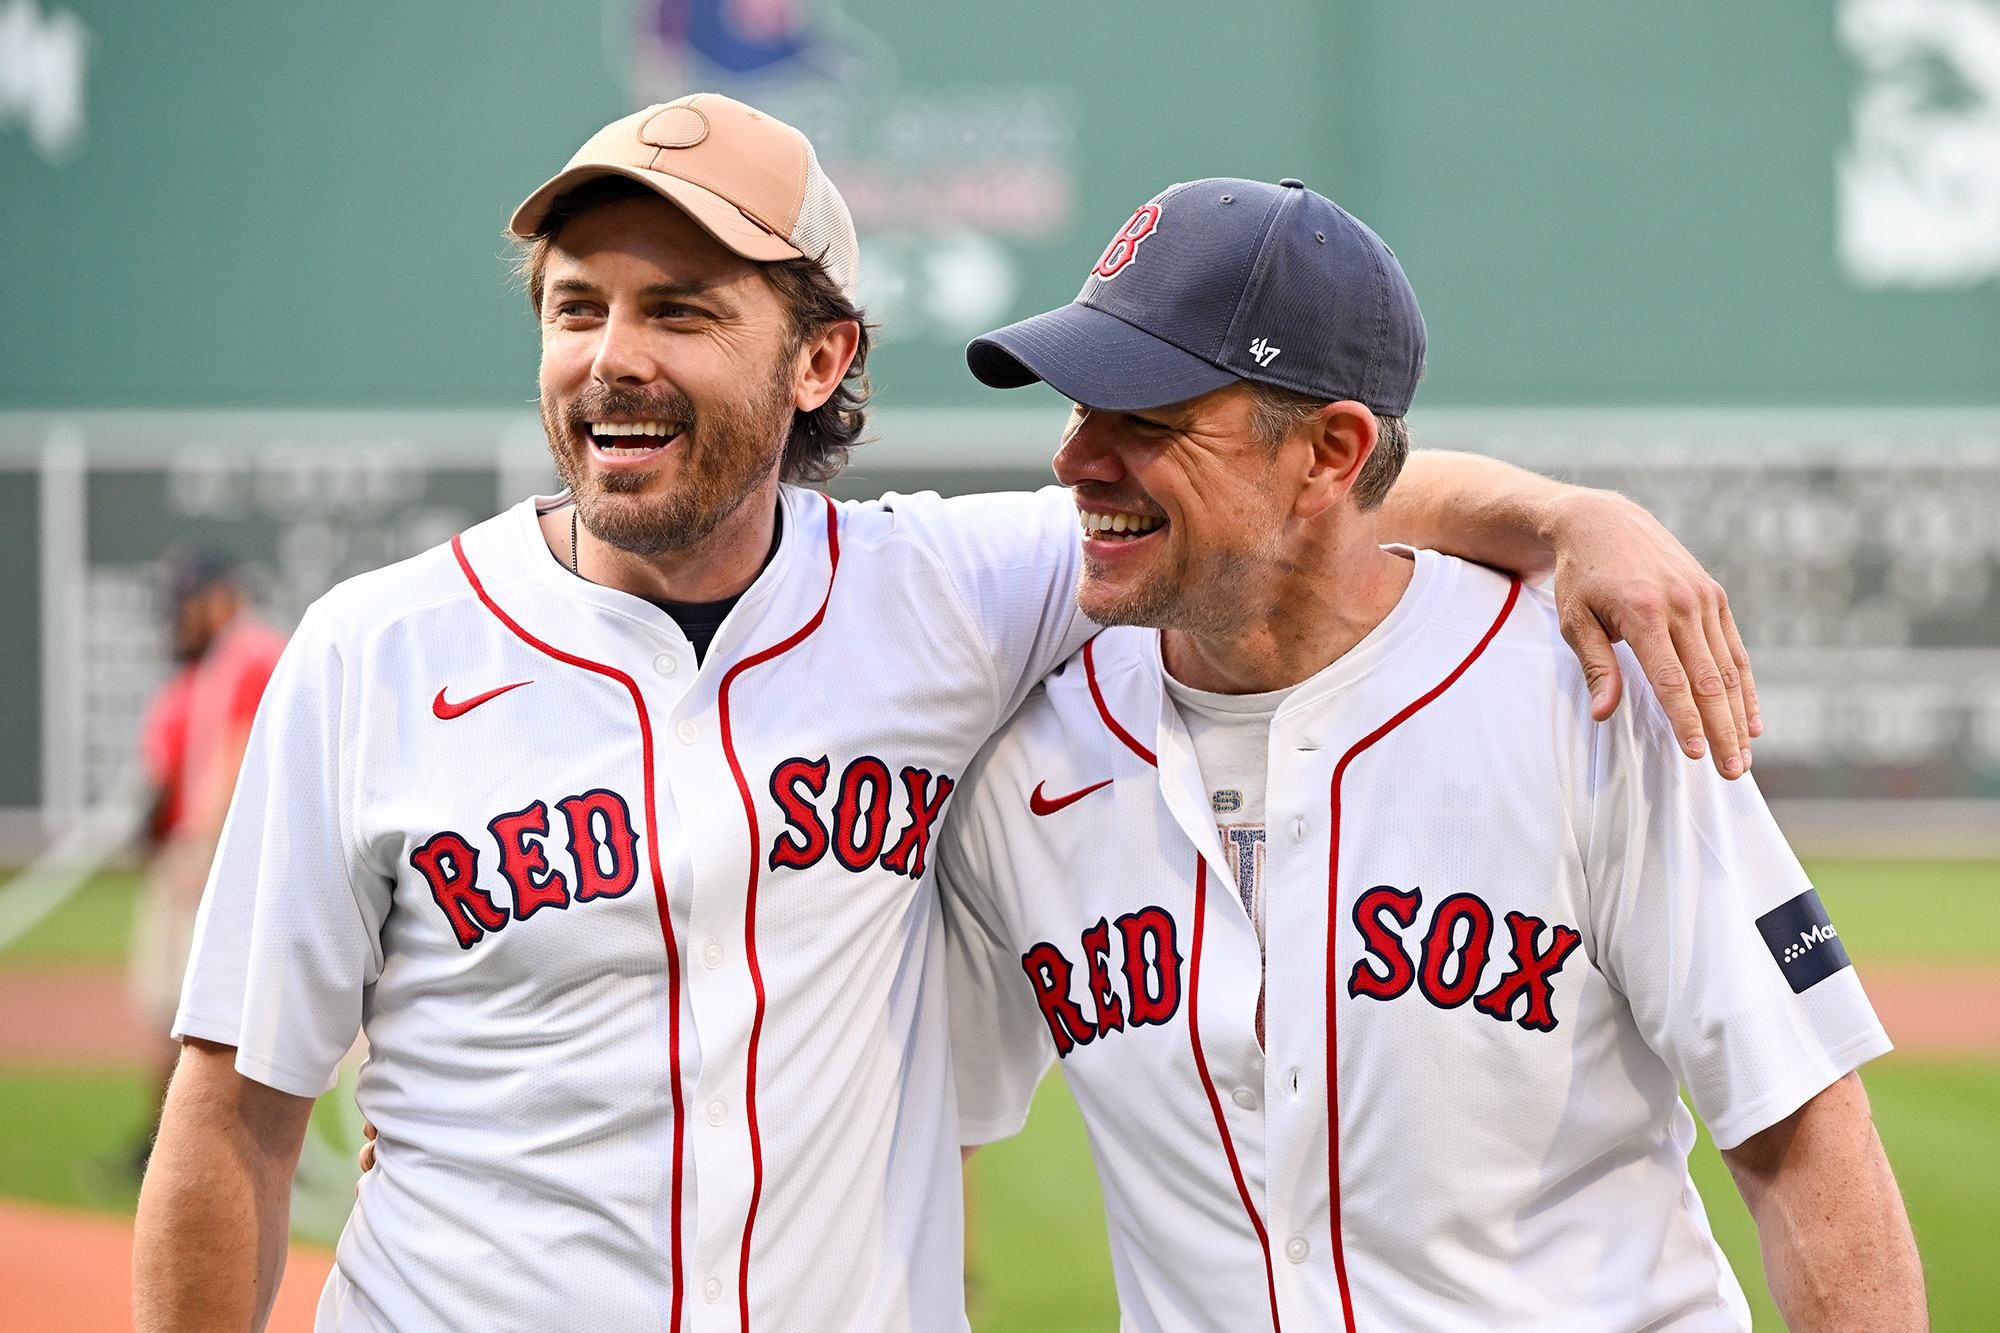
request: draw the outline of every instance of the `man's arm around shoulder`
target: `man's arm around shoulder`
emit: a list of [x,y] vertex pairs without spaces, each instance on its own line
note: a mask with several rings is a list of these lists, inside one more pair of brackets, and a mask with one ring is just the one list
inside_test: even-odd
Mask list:
[[1621,697],[1623,684],[1613,643],[1629,643],[1688,757],[1709,756],[1723,777],[1734,778],[1749,770],[1749,741],[1763,729],[1749,663],[1722,588],[1652,515],[1623,496],[1561,484],[1488,457],[1426,449],[1413,453],[1383,505],[1378,530],[1384,539],[1425,546],[1496,567],[1533,582],[1552,572],[1563,634],[1583,664],[1596,721],[1608,719]]
[[1783,1120],[1722,1153],[1756,1223],[1767,1282],[1787,1326],[1796,1333],[1920,1333],[1929,1328],[1921,1263],[1902,1199],[1872,1120],[1868,1101],[1858,1075],[1850,1072]]
[[139,1202],[134,1263],[135,1328],[141,1333],[193,1330],[261,1331],[269,1316],[286,1258],[290,1189],[314,1101],[265,1086],[236,1072],[234,1048],[192,1038],[184,1041]]

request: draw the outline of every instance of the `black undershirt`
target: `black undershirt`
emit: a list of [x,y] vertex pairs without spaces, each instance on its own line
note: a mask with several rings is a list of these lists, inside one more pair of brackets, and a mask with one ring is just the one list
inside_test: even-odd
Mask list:
[[721,600],[699,603],[683,603],[651,598],[646,599],[673,618],[690,641],[699,667],[715,634],[727,616],[740,600],[741,593]]
[[[698,603],[684,603],[651,598],[646,599],[674,619],[691,643],[698,666],[702,663],[715,634],[741,598],[741,593],[720,600]],[[775,517],[773,538],[760,571],[775,556],[782,536],[784,517],[781,503]]]

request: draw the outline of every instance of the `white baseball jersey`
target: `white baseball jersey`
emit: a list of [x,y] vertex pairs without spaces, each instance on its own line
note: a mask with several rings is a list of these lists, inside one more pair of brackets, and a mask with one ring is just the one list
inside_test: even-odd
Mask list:
[[836,505],[816,492],[785,488],[779,549],[721,627],[700,667],[675,621],[645,600],[575,578],[546,548],[531,501],[422,556],[343,584],[309,610],[266,693],[212,875],[176,1032],[234,1045],[242,1074],[297,1096],[324,1093],[358,1026],[370,1040],[358,1101],[381,1135],[320,1310],[321,1329],[931,1330],[964,1328],[960,1178],[931,867],[940,816],[979,745],[1090,628],[1073,609],[1078,527],[1066,492]]
[[1014,1132],[1054,1056],[1085,1115],[1104,1191],[1125,1328],[1147,1330],[1748,1330],[1749,1316],[1685,1170],[1694,1131],[1680,1085],[1724,1147],[1768,1126],[1889,1045],[1810,887],[1752,786],[1685,759],[1634,661],[1625,656],[1626,702],[1607,724],[1593,724],[1581,668],[1561,641],[1552,599],[1479,567],[1424,551],[1401,603],[1362,643],[1288,695],[1271,721],[1265,806],[1266,1041],[1256,1040],[1259,946],[1179,713],[1168,699],[1154,631],[1108,629],[1036,692],[975,766],[939,850],[963,1139],[974,1144]]

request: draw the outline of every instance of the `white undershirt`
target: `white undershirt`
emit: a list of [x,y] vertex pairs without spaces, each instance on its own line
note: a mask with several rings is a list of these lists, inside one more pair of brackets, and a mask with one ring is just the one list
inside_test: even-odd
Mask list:
[[1259,694],[1219,694],[1194,689],[1166,675],[1165,684],[1190,734],[1220,837],[1233,867],[1238,895],[1263,944],[1265,921],[1263,875],[1269,732],[1276,711],[1296,686]]
[[[1254,926],[1262,955],[1265,945],[1265,814],[1271,725],[1281,704],[1299,685],[1259,694],[1220,694],[1195,689],[1162,672],[1166,688],[1190,734],[1219,835],[1233,869],[1239,900]],[[1407,596],[1361,640],[1365,644],[1380,638],[1413,602]],[[1402,545],[1386,545],[1383,549],[1414,562],[1416,552]],[[1260,1045],[1264,1036],[1263,997],[1260,991],[1256,1028]]]

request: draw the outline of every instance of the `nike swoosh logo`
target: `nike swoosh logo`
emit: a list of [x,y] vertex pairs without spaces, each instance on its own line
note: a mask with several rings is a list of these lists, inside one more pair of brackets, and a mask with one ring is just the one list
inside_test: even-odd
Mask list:
[[1042,783],[1038,783],[1030,798],[1029,805],[1032,813],[1038,816],[1050,815],[1080,800],[1084,797],[1110,784],[1113,780],[1107,779],[1069,794],[1051,799],[1044,796]]
[[433,715],[441,720],[451,720],[460,717],[483,704],[514,689],[534,683],[531,681],[521,681],[499,687],[458,703],[451,703],[446,700],[446,690],[441,687],[432,703]]

